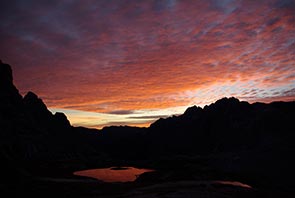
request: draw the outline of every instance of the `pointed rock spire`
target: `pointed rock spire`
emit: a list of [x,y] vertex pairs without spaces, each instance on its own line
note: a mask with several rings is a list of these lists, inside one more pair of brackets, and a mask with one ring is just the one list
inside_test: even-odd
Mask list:
[[32,115],[37,119],[42,119],[42,120],[46,119],[46,120],[50,118],[52,115],[50,111],[49,111],[44,103],[36,94],[32,92],[28,92],[24,97],[23,102],[28,112]]
[[19,92],[13,84],[13,79],[11,66],[7,64],[3,63],[0,59],[0,105],[3,106],[10,106],[11,104],[16,105],[20,104],[22,99],[22,97],[19,93]]
[[0,84],[1,88],[5,86],[11,86],[13,83],[12,70],[10,66],[10,65],[2,63],[1,59],[0,62]]

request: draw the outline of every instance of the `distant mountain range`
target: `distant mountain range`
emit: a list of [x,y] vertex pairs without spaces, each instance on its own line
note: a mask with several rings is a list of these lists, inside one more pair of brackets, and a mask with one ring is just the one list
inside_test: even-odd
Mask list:
[[3,177],[8,181],[12,178],[20,178],[50,174],[56,176],[79,169],[116,164],[126,164],[135,163],[149,165],[157,168],[182,167],[186,164],[192,163],[188,159],[197,159],[197,163],[202,164],[217,172],[236,175],[259,185],[274,186],[280,188],[294,189],[294,183],[295,119],[295,102],[273,102],[269,104],[259,103],[250,104],[235,98],[223,98],[208,106],[201,108],[196,106],[190,107],[181,115],[157,120],[148,128],[121,126],[106,127],[101,130],[73,127],[63,113],[52,114],[40,98],[32,92],[27,93],[23,98],[13,83],[12,70],[10,66],[1,62],[0,69],[0,152],[1,170],[6,170]]

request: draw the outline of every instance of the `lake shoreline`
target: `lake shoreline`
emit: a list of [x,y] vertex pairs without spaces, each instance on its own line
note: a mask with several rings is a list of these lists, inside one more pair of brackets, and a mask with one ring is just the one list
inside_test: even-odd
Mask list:
[[[207,181],[187,180],[155,182],[129,182],[123,183],[119,182],[111,183],[107,183],[96,180],[92,180],[87,178],[74,179],[64,178],[38,178],[34,180],[29,180],[23,183],[22,187],[17,190],[24,195],[30,195],[46,197],[58,196],[61,197],[84,197],[89,198],[94,196],[111,198],[111,197],[138,198],[145,197],[148,195],[151,197],[159,197],[164,196],[169,198],[178,195],[186,197],[181,193],[185,192],[191,196],[195,197],[208,195],[213,198],[226,197],[242,197],[240,198],[249,197],[253,198],[264,197],[268,197],[272,198],[283,197],[290,198],[294,196],[294,193],[290,192],[284,192],[273,189],[260,189],[252,188],[254,189],[245,188],[229,185],[211,183]],[[14,187],[14,191],[10,191],[10,194],[14,193],[16,185]]]

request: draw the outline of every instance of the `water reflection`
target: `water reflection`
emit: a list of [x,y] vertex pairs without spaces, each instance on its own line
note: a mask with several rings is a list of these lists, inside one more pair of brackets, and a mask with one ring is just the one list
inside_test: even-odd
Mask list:
[[83,176],[94,178],[105,182],[130,182],[135,181],[138,176],[146,172],[151,172],[155,170],[147,169],[141,169],[133,167],[111,167],[109,168],[94,169],[78,171],[74,172],[74,175]]
[[246,184],[236,181],[214,181],[213,183],[223,184],[226,185],[230,185],[239,187],[248,188],[252,188],[250,185]]

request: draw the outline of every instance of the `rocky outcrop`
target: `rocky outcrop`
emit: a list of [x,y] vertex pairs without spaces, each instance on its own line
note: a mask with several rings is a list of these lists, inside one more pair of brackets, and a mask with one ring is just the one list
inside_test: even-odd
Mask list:
[[43,101],[34,93],[32,92],[28,92],[24,97],[23,102],[27,112],[34,116],[35,119],[43,120],[46,119],[50,119],[48,118],[52,116],[52,114],[47,108]]
[[1,112],[5,112],[9,111],[10,108],[14,108],[15,106],[19,107],[22,99],[22,97],[19,93],[19,92],[16,88],[13,83],[13,79],[12,72],[10,65],[3,63],[0,59],[0,104]]
[[[58,113],[52,114],[47,108],[43,101],[34,92],[28,92],[23,98],[19,93],[13,83],[12,69],[9,65],[1,62],[0,67],[0,150],[1,148],[0,157],[1,160],[6,162],[1,164],[6,167],[0,167],[2,169],[13,169],[13,171],[20,172],[27,172],[29,168],[31,174],[39,174],[42,163],[46,167],[51,163],[55,163],[59,160],[68,160],[76,157],[86,150],[89,151],[90,146],[85,143],[85,139],[90,139],[89,137],[85,138],[83,134],[78,132],[80,130],[74,130],[66,116],[62,113]],[[22,164],[22,170],[20,171],[14,169],[18,169],[16,164]]]

